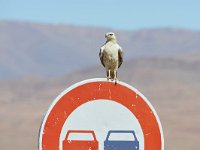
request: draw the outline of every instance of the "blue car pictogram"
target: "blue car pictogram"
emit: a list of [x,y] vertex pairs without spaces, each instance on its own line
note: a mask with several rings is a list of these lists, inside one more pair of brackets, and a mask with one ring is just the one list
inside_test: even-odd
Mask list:
[[[139,150],[139,142],[136,136],[134,131],[130,130],[112,130],[108,132],[106,140],[104,142],[104,150]],[[131,137],[132,138],[127,140],[112,138],[111,137],[115,135],[115,134],[120,135],[120,134],[124,136],[121,137],[129,137],[129,138]],[[117,136],[120,137],[122,136]]]

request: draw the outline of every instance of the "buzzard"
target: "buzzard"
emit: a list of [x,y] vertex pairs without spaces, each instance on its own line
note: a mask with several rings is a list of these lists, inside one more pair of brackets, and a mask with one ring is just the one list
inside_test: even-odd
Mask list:
[[105,68],[106,70],[107,80],[115,80],[115,83],[117,83],[117,73],[118,69],[121,65],[123,61],[123,52],[122,48],[118,45],[115,35],[113,32],[109,32],[105,34],[105,38],[107,39],[106,43],[101,47],[99,54],[100,59],[102,64]]

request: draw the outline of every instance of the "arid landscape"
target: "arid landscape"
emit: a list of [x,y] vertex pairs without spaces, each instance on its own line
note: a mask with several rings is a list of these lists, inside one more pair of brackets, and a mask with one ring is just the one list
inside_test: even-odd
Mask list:
[[[98,57],[99,47],[105,42],[104,33],[112,29],[87,27],[78,27],[66,25],[54,25],[30,23],[1,21],[0,24],[0,120],[0,149],[5,150],[36,150],[38,145],[38,133],[42,119],[51,103],[58,94],[71,85],[82,80],[93,78],[105,77],[105,70],[101,65]],[[155,108],[160,118],[164,132],[166,150],[186,150],[190,149],[199,150],[200,137],[200,99],[198,96],[200,89],[200,32],[180,29],[172,29],[147,29],[136,31],[116,31],[119,41],[124,49],[125,56],[125,60],[119,71],[119,79],[135,87],[147,97]]]

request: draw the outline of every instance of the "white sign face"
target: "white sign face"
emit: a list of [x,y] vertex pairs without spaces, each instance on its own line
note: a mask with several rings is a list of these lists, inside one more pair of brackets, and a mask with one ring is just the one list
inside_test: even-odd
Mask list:
[[89,79],[76,84],[67,89],[63,92],[55,99],[44,118],[40,131],[39,144],[39,150],[106,150],[164,150],[164,139],[161,124],[155,110],[148,100],[138,91],[134,88],[127,84],[122,82],[115,83],[109,82],[105,79]]
[[[140,150],[144,150],[144,142],[142,129],[137,119],[132,112],[122,105],[113,101],[105,100],[98,100],[94,101],[88,102],[82,105],[72,112],[72,113],[68,118],[63,126],[60,138],[60,150],[62,150],[62,143],[65,139],[66,137],[67,131],[72,130],[93,130],[95,133],[99,143],[99,150],[104,150],[104,142],[106,138],[109,131],[112,130],[131,130],[135,131],[135,133],[139,142],[139,144]],[[126,140],[130,141],[135,140],[134,137],[129,134],[118,134],[114,136],[112,140]],[[81,138],[81,134],[77,134],[75,139],[78,139],[85,140]],[[90,136],[89,139],[91,139]],[[85,139],[87,138],[86,136]]]

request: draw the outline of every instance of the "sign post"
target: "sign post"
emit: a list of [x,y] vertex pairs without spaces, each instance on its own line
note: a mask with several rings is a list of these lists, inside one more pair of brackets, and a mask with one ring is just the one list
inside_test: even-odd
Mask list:
[[39,138],[39,150],[78,150],[76,149],[85,150],[110,150],[114,149],[125,150],[164,150],[164,138],[161,123],[155,110],[148,100],[139,91],[127,84],[122,82],[115,83],[109,82],[105,79],[98,78],[96,79],[91,79],[80,82],[71,86],[64,91],[54,100],[44,118],[40,129]]

